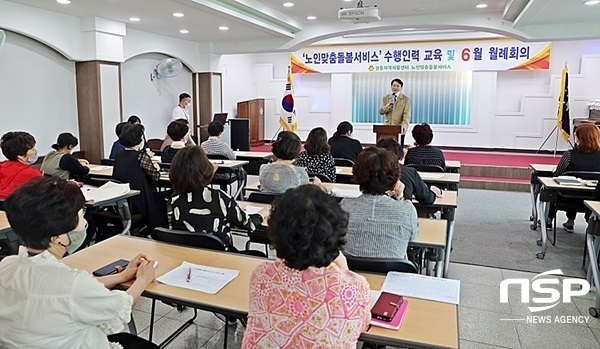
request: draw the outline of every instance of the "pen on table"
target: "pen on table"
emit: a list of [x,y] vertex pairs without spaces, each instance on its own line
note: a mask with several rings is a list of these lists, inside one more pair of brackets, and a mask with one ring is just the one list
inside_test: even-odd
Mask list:
[[191,278],[191,274],[192,268],[190,267],[189,266],[188,271],[186,278],[186,282],[188,282],[189,283]]

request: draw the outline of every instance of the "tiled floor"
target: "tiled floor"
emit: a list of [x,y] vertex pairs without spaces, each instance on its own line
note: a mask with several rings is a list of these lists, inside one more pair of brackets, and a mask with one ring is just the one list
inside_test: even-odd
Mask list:
[[[525,318],[529,313],[526,305],[519,302],[519,291],[511,288],[509,292],[509,304],[499,303],[500,282],[507,278],[532,278],[535,274],[453,263],[450,267],[450,277],[461,281],[461,297],[459,309],[459,329],[460,345],[462,349],[518,348],[527,349],[600,348],[600,319],[589,317],[587,324],[528,324],[524,321],[500,320],[505,319]],[[215,348],[223,348],[224,322],[211,313],[200,311],[193,325],[188,328],[167,347],[180,349]],[[179,312],[170,306],[157,302],[153,342],[159,343],[191,316],[193,311],[189,309]],[[589,295],[575,299],[572,304],[561,304],[541,314],[545,315],[579,315],[588,316],[588,308],[594,305],[595,292],[593,288]],[[150,318],[151,300],[142,297],[134,306],[134,316],[140,336],[148,339]],[[229,326],[228,348],[240,348],[244,327],[238,323],[235,327]]]

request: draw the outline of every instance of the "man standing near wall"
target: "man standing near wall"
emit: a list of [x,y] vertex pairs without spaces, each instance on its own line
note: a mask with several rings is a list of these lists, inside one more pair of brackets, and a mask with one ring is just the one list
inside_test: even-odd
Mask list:
[[379,112],[381,115],[385,115],[384,125],[401,125],[401,137],[400,144],[402,150],[404,147],[405,133],[407,132],[411,117],[411,106],[409,97],[402,93],[403,83],[399,78],[396,78],[391,81],[391,87],[392,93],[387,94],[383,97],[381,105],[379,108]]
[[185,119],[188,123],[190,122],[189,111],[185,108],[187,108],[187,106],[191,104],[191,96],[187,93],[181,93],[179,96],[179,104],[173,109],[172,114],[172,120],[170,121],[175,121],[179,119]]

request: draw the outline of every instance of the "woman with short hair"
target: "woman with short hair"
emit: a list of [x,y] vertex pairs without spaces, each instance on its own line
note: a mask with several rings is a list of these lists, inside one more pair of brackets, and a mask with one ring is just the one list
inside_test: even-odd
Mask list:
[[[83,243],[86,222],[83,218],[84,197],[76,184],[53,177],[33,179],[16,190],[5,200],[6,214],[11,227],[25,245],[19,248],[18,255],[6,257],[0,263],[0,348],[86,349],[133,348],[159,348],[150,342],[126,333],[119,333],[130,320],[133,304],[138,300],[144,290],[155,278],[154,262],[144,255],[139,254],[131,260],[126,268],[117,274],[95,278],[86,271],[73,269],[63,263],[62,258],[67,252],[72,253]],[[108,290],[113,287],[133,280],[126,291]]]
[[77,159],[72,154],[73,150],[78,144],[78,139],[70,133],[61,133],[58,137],[57,142],[51,146],[54,150],[49,153],[45,156],[40,169],[45,173],[65,180],[70,178],[81,179],[89,173],[88,161],[84,159]]
[[16,131],[18,132],[8,132],[3,135],[0,140],[0,147],[7,160],[0,162],[0,199],[4,199],[17,188],[22,184],[33,178],[42,176],[42,172],[32,166],[38,159],[38,152],[35,147],[36,141],[32,135],[26,132]]
[[412,135],[414,139],[416,147],[408,149],[404,161],[404,165],[414,164],[421,165],[432,165],[441,167],[445,172],[446,166],[445,159],[442,151],[439,149],[430,145],[433,138],[433,132],[429,124],[423,123],[413,126]]
[[318,127],[311,130],[305,143],[305,151],[301,152],[296,162],[296,166],[305,167],[308,173],[322,175],[328,178],[331,182],[335,182],[336,178],[336,171],[334,159],[330,152],[330,147],[327,141],[327,133],[323,128]]
[[242,348],[319,348],[354,349],[361,333],[366,330],[370,322],[369,299],[370,287],[364,277],[349,271],[343,252],[349,216],[341,209],[337,200],[317,186],[304,185],[288,191],[273,204],[269,220],[268,233],[277,253],[277,260],[264,262],[252,272],[250,279],[250,301],[247,327],[244,334]]
[[169,175],[174,192],[171,202],[173,213],[172,225],[174,229],[213,234],[226,244],[231,251],[237,251],[234,247],[230,231],[232,226],[253,232],[262,224],[262,218],[259,214],[247,215],[232,197],[223,191],[209,187],[218,165],[211,163],[200,146],[193,146],[179,150],[172,161]]
[[355,161],[357,156],[363,150],[361,143],[357,140],[352,138],[353,132],[353,127],[351,123],[343,120],[337,127],[336,131],[328,141],[331,148],[330,151],[331,155],[335,158],[340,158]]
[[[309,183],[309,177],[306,168],[294,166],[294,162],[301,149],[301,140],[295,133],[288,131],[281,131],[278,136],[272,147],[272,152],[277,158],[276,162],[262,165],[259,171],[260,190],[263,192],[274,193],[283,193],[288,189],[294,188],[300,185]],[[314,180],[320,183],[318,178]]]
[[[566,151],[562,156],[552,177],[557,177],[568,171],[581,171],[600,172],[600,131],[596,125],[592,124],[585,124],[578,126],[575,130],[575,137],[576,141],[574,149]],[[577,211],[566,210],[567,221],[562,226],[569,232],[573,232]],[[553,204],[550,208],[549,215],[548,227],[552,226],[552,222],[556,213],[556,209]],[[575,204],[583,202],[579,199],[562,199],[561,202],[572,202]],[[585,214],[587,219],[592,212],[588,210]]]
[[403,186],[399,180],[400,176],[400,166],[397,156],[391,152],[381,148],[372,147],[364,150],[360,153],[353,168],[353,182],[359,185],[362,195],[356,198],[345,198],[341,200],[341,207],[349,213],[348,242],[346,246],[345,253],[352,256],[380,258],[406,258],[408,242],[415,239],[419,232],[417,212],[411,201],[402,199]]

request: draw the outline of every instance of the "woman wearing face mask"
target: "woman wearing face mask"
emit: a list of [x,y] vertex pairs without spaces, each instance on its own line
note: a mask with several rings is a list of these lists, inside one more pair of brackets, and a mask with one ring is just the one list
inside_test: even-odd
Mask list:
[[[83,213],[84,198],[77,185],[52,177],[32,180],[19,188],[6,199],[6,212],[10,225],[23,242],[18,255],[4,258],[0,263],[0,348],[98,348],[102,349],[117,348],[159,348],[153,344],[127,333],[119,333],[130,319],[132,307],[148,284],[152,283],[155,277],[154,262],[142,254],[138,254],[121,273],[93,279],[86,271],[72,269],[61,261],[65,253],[76,250],[83,240],[81,232],[86,228]],[[135,282],[125,291],[111,291],[110,288],[135,278]]]
[[78,144],[78,139],[70,133],[61,133],[58,137],[56,144],[51,146],[56,150],[52,151],[45,156],[40,169],[45,172],[44,173],[64,179],[74,178],[77,179],[81,179],[89,173],[88,161],[84,159],[77,159],[71,154],[73,150]]
[[113,171],[113,178],[124,183],[129,183],[131,189],[140,191],[140,195],[130,198],[129,200],[132,212],[140,214],[145,218],[145,222],[147,226],[147,231],[144,235],[150,234],[155,227],[167,227],[167,214],[165,201],[158,193],[156,184],[160,178],[160,167],[152,161],[148,152],[142,149],[143,143],[144,127],[141,125],[125,125],[119,138],[119,142],[126,147],[116,155]]
[[0,141],[0,145],[3,155],[8,159],[0,163],[0,199],[4,199],[18,187],[25,182],[32,178],[42,176],[42,172],[30,166],[36,162],[38,158],[35,138],[30,134],[26,132],[8,132],[1,137]]

